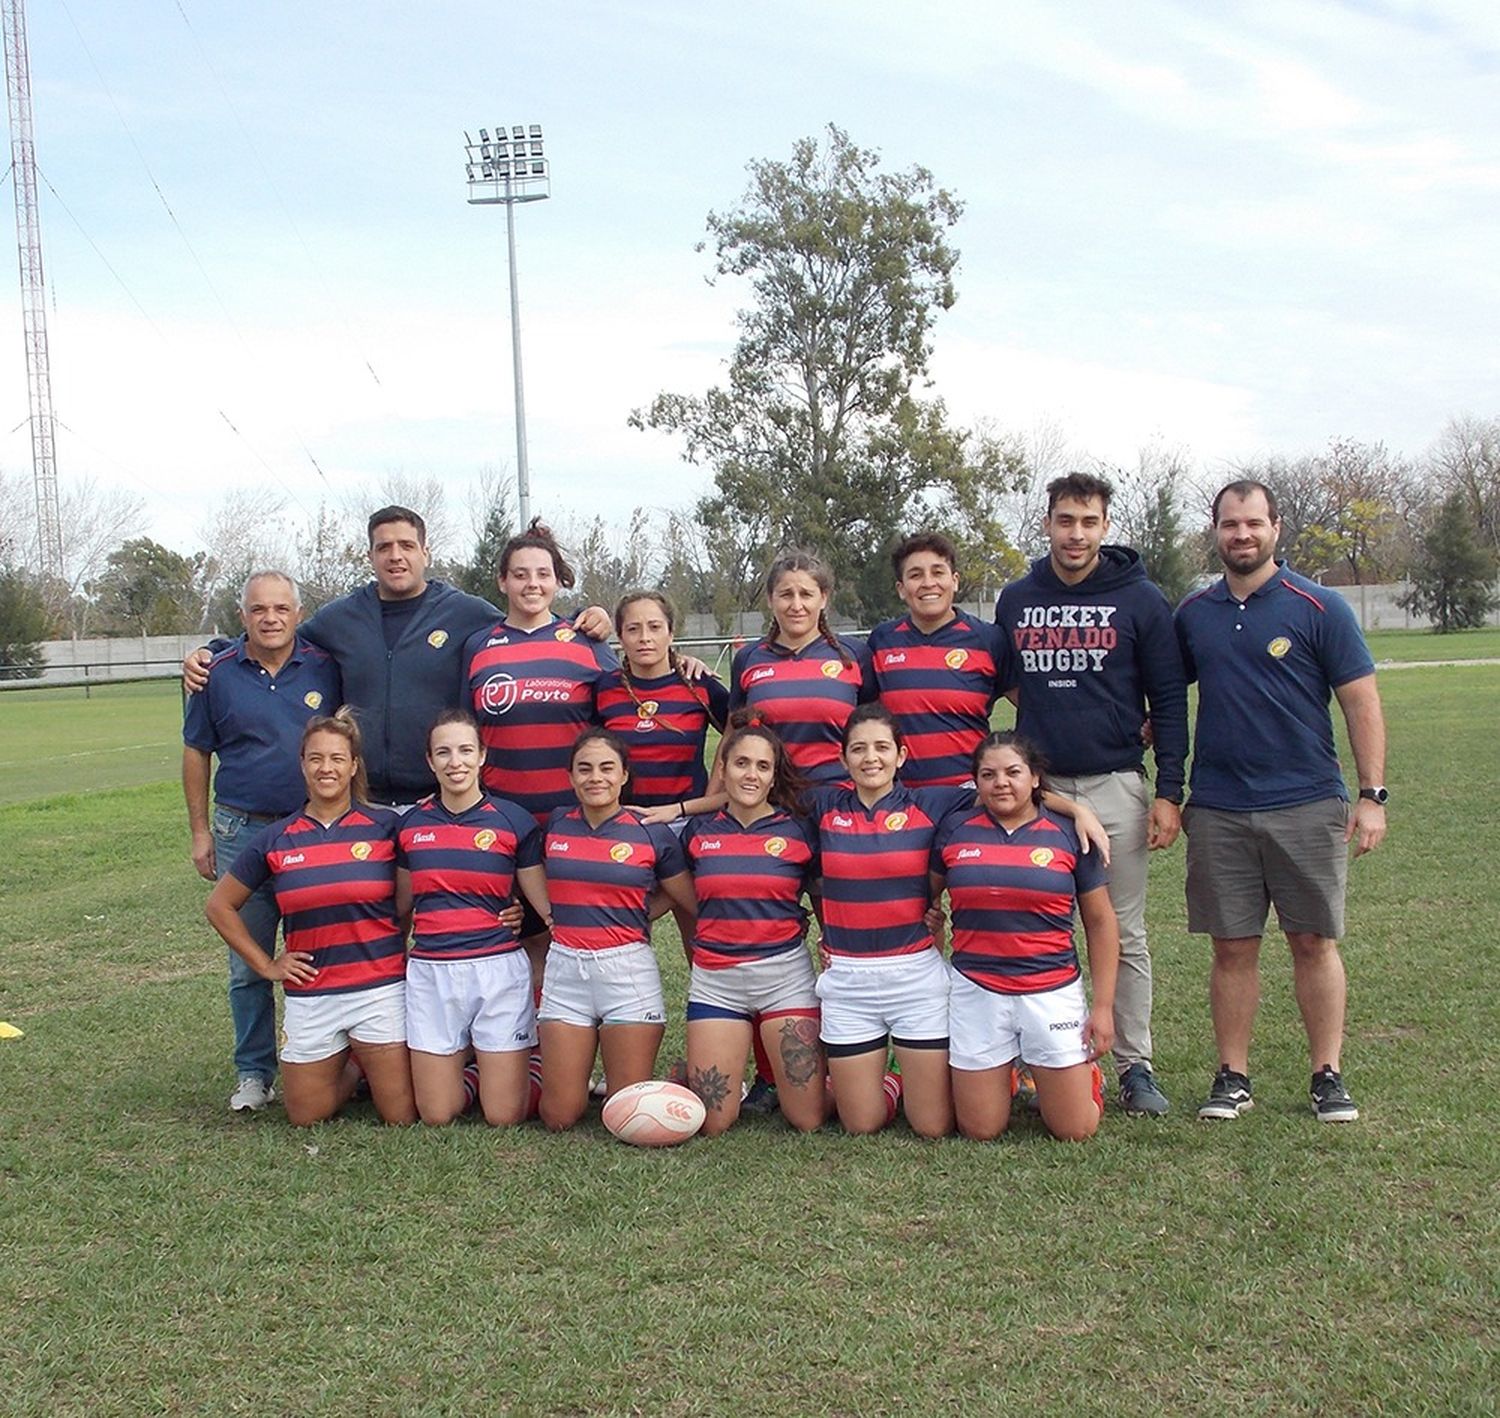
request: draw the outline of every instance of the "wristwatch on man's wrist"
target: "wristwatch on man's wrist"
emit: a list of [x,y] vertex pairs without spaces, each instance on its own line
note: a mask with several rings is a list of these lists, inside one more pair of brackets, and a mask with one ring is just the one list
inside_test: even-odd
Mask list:
[[1384,807],[1389,799],[1389,793],[1386,787],[1382,786],[1360,788],[1358,797]]

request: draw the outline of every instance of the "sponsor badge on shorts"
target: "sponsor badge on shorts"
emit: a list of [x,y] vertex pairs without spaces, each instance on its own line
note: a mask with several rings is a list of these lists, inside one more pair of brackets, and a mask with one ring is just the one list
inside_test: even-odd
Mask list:
[[1054,859],[1055,853],[1049,848],[1039,847],[1032,850],[1029,859],[1034,866],[1041,867],[1047,867]]
[[309,692],[304,696],[303,701],[305,706],[312,710],[316,710],[321,707],[323,701],[323,697],[321,693],[315,690]]
[[964,666],[969,656],[969,652],[965,649],[951,649],[945,656],[945,664],[949,669],[958,670]]
[[1267,651],[1271,657],[1278,659],[1285,657],[1290,652],[1291,642],[1287,637],[1276,637],[1267,645]]
[[566,643],[576,638],[576,631],[566,625],[558,628],[555,634],[555,641]]
[[908,814],[904,812],[893,812],[886,816],[883,823],[885,830],[892,832],[900,831],[906,826],[909,819]]
[[611,847],[609,854],[612,860],[618,863],[623,863],[629,860],[633,854],[633,846],[628,843],[620,842]]
[[824,677],[831,679],[835,679],[839,677],[844,668],[841,662],[837,661],[826,661],[821,666],[821,672]]
[[774,836],[767,839],[764,844],[764,852],[774,857],[779,857],[786,851],[788,843],[784,837]]
[[358,860],[363,861],[370,857],[373,848],[370,843],[361,841],[351,844],[350,849],[351,855]]
[[488,828],[477,832],[474,838],[474,846],[481,851],[486,851],[497,841],[497,834]]
[[447,643],[449,636],[445,630],[440,629],[432,631],[427,638],[428,644],[435,649],[440,649]]

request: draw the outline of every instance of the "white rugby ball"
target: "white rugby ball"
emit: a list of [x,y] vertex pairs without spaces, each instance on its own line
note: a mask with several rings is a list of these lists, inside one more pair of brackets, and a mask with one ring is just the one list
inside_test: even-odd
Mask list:
[[702,1127],[706,1114],[702,1101],[688,1088],[668,1081],[649,1080],[622,1088],[605,1102],[601,1115],[604,1125],[618,1139],[638,1146],[657,1147],[676,1145],[694,1136]]

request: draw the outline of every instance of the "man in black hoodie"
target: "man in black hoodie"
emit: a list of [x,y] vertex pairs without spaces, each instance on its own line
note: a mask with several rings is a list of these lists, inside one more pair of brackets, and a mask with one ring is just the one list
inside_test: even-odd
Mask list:
[[[1160,1116],[1169,1106],[1153,1075],[1150,1027],[1152,982],[1144,922],[1148,852],[1169,847],[1178,835],[1188,741],[1186,680],[1169,602],[1147,578],[1137,551],[1107,543],[1111,484],[1088,474],[1072,473],[1051,483],[1044,527],[1052,549],[1025,576],[1003,589],[995,612],[1004,648],[999,683],[1018,708],[1017,729],[1043,752],[1053,788],[1094,808],[1111,836],[1110,893],[1120,923],[1121,955],[1115,1006],[1116,1054],[1121,1106],[1131,1115]],[[1155,793],[1146,784],[1142,727],[1150,718],[1156,770]]]

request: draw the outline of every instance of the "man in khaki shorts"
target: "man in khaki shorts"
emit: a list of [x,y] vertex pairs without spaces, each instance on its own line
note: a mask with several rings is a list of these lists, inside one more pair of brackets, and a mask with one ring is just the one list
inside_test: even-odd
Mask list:
[[[1200,685],[1189,803],[1186,809],[1188,929],[1214,937],[1210,995],[1220,1066],[1199,1118],[1234,1119],[1253,1105],[1247,1055],[1259,996],[1258,961],[1265,920],[1273,904],[1292,953],[1295,989],[1312,1056],[1311,1107],[1321,1122],[1349,1122],[1359,1115],[1339,1072],[1347,986],[1337,941],[1342,932],[1349,842],[1357,856],[1376,847],[1385,835],[1385,729],[1372,660],[1353,612],[1341,597],[1290,571],[1274,555],[1281,528],[1273,492],[1258,481],[1241,480],[1223,487],[1213,502],[1214,538],[1226,573],[1218,583],[1185,599],[1175,616],[1188,679]],[[1329,696],[1336,695],[1347,726],[1361,789],[1351,812],[1334,741]]]

